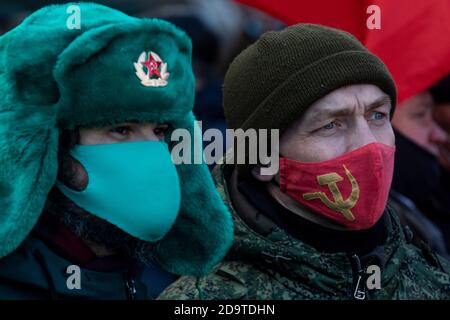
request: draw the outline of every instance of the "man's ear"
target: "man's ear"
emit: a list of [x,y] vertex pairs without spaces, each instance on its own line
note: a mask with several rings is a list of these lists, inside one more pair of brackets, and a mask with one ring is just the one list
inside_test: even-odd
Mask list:
[[253,177],[262,182],[269,182],[274,179],[274,177],[278,174],[262,174],[261,171],[262,167],[258,166],[256,166],[251,169],[251,173],[253,176]]
[[65,184],[68,187],[77,191],[82,191],[87,188],[89,177],[88,179],[88,174],[84,167],[78,160],[74,158],[68,153],[64,153],[59,155],[58,180]]

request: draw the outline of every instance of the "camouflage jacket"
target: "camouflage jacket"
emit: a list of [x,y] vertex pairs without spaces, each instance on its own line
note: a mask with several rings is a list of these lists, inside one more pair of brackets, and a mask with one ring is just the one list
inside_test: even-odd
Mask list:
[[366,285],[369,279],[367,265],[358,265],[360,259],[352,257],[345,253],[322,253],[310,246],[292,237],[280,228],[276,228],[267,236],[263,236],[248,226],[235,210],[235,206],[231,202],[229,192],[224,176],[223,166],[214,170],[214,176],[219,192],[234,213],[235,237],[233,246],[227,257],[210,275],[201,278],[183,277],[171,285],[160,295],[159,299],[342,299],[346,300],[355,298],[376,299],[450,299],[450,265],[448,261],[434,253],[426,247],[418,248],[408,243],[404,231],[395,213],[389,208],[385,214],[388,218],[388,236],[382,248],[384,264],[380,266],[380,281],[376,288]]

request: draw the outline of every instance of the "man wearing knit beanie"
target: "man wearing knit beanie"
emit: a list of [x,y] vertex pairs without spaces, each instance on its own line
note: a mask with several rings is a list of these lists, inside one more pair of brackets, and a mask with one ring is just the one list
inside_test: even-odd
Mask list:
[[[160,298],[249,299],[450,299],[449,263],[425,247],[418,248],[410,244],[412,234],[401,226],[395,213],[386,205],[392,178],[395,143],[390,121],[396,102],[395,85],[385,65],[352,36],[344,32],[317,25],[299,24],[278,32],[269,32],[240,54],[230,66],[224,82],[224,108],[228,126],[233,129],[279,129],[279,147],[271,146],[271,150],[279,155],[279,171],[272,175],[263,172],[264,162],[252,166],[227,162],[215,168],[214,176],[219,190],[233,212],[235,224],[235,239],[230,253],[213,273],[205,277],[183,277],[168,288]],[[236,155],[232,149],[228,156]],[[259,140],[258,146],[267,141]]]
[[[193,135],[195,119],[192,112],[195,86],[191,63],[192,44],[185,33],[166,21],[155,19],[138,19],[101,5],[83,2],[45,7],[29,16],[17,27],[0,38],[0,274],[0,299],[149,299],[157,297],[162,290],[180,275],[205,275],[224,257],[232,242],[232,218],[216,190],[206,165],[174,164],[171,158],[172,142],[169,138],[174,129],[184,129]],[[80,14],[80,28],[69,28],[67,21],[74,10]]]

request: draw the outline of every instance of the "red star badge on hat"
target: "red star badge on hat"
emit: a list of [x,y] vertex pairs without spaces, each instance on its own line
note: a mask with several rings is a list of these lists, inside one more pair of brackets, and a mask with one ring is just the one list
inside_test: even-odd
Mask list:
[[[159,55],[152,51],[147,54],[144,50],[140,55],[137,62],[133,63],[135,69],[135,73],[137,77],[141,80],[141,84],[147,87],[163,87],[168,85],[168,79],[171,74],[167,71],[168,65],[167,63],[163,61]],[[143,71],[146,67],[147,72]]]
[[143,62],[140,62],[147,68],[148,72],[148,76],[150,79],[153,75],[157,75],[159,79],[160,77],[161,79],[161,74],[159,70],[161,63],[160,61],[156,61],[151,54],[150,52],[148,55],[148,60]]

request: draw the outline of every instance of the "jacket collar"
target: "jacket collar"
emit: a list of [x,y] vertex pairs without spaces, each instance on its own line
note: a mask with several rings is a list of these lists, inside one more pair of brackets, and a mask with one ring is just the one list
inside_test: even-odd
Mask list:
[[53,251],[65,259],[81,267],[97,271],[112,271],[117,270],[132,269],[136,263],[130,258],[126,256],[117,254],[112,256],[98,258],[96,255],[83,240],[78,237],[66,226],[56,221],[44,213],[35,227],[32,232],[36,237],[42,241]]
[[[255,207],[248,200],[245,206],[253,211],[242,213],[243,203],[234,203],[231,193],[237,190],[227,183],[226,177],[234,169],[229,165],[222,165],[215,168],[213,173],[218,189],[224,200],[232,210],[235,227],[235,239],[231,250],[228,256],[229,260],[241,260],[256,264],[281,281],[287,281],[286,285],[295,290],[296,283],[302,283],[308,286],[319,288],[323,291],[336,294],[348,290],[352,285],[354,275],[351,260],[347,252],[321,252],[310,245],[294,237],[281,228],[271,219],[263,219]],[[382,272],[382,285],[390,282],[399,269],[405,254],[405,240],[402,229],[398,220],[393,212],[388,207],[384,215],[386,221],[384,227],[387,235],[385,240],[371,252],[362,257],[365,262],[371,262],[376,257],[381,268],[387,270]],[[246,197],[241,197],[239,202],[244,201]],[[292,279],[297,281],[288,281]]]

